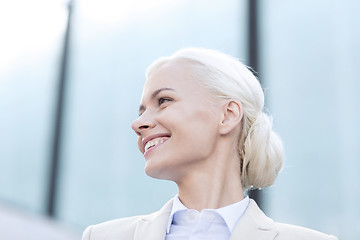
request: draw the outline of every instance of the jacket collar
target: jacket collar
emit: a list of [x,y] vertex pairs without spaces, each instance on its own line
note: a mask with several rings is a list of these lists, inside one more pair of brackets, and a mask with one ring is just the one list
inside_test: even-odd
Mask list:
[[172,199],[166,203],[159,211],[146,216],[139,221],[136,227],[134,236],[134,240],[165,240],[166,232],[167,225],[171,211],[173,202],[173,199]]
[[234,240],[239,239],[245,240],[249,239],[254,240],[273,240],[277,236],[278,232],[275,227],[274,221],[266,216],[259,208],[254,200],[250,199],[250,202],[248,207],[244,214],[236,225],[234,230],[231,236],[230,240]]
[[[245,240],[249,239],[254,240],[273,240],[279,232],[275,228],[274,221],[266,216],[260,209],[257,205],[254,200],[251,199],[248,207],[244,214],[236,225],[231,236],[230,240],[236,240],[238,239]],[[150,240],[164,240],[166,235],[166,230],[173,203],[173,199],[169,200],[161,210],[152,214],[146,216],[139,221],[136,227],[134,236],[134,240],[141,240],[145,239]]]

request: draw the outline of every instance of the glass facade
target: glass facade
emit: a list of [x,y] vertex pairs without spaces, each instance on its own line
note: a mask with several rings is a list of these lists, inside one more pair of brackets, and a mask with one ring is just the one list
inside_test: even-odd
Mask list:
[[274,115],[274,123],[285,144],[286,158],[285,166],[275,186],[266,191],[266,200],[268,213],[277,220],[309,227],[336,235],[341,239],[357,239],[360,235],[360,206],[358,202],[360,198],[360,132],[359,95],[360,83],[356,68],[360,65],[360,31],[357,27],[360,18],[357,12],[360,8],[360,3],[356,1],[276,1],[263,1],[261,7],[262,37],[261,41],[262,57],[262,75],[267,89],[268,105]]
[[[169,55],[181,47],[194,46],[217,49],[247,62],[248,14],[248,1],[222,0],[211,1],[165,0],[105,1],[79,0],[74,2],[72,18],[63,120],[63,130],[59,160],[54,219],[65,224],[79,234],[85,226],[106,220],[156,211],[177,192],[175,184],[150,178],[145,175],[143,158],[137,149],[136,136],[130,128],[131,122],[136,118],[146,67],[155,59],[163,55]],[[360,99],[357,93],[360,86],[356,71],[360,63],[360,33],[357,27],[360,18],[357,14],[360,4],[356,1],[286,1],[275,0],[271,1],[258,1],[259,43],[259,75],[264,84],[267,106],[274,117],[275,128],[284,141],[287,162],[274,187],[262,191],[265,212],[276,220],[300,225],[336,235],[342,239],[357,239],[360,235],[360,208],[357,202],[360,197],[360,147],[360,116],[357,110]],[[66,2],[38,0],[31,3],[17,0],[0,7],[0,25],[5,33],[0,45],[0,164],[0,204],[13,205],[42,215],[46,214],[54,123],[61,54],[66,26]]]
[[1,2],[0,7],[0,26],[1,32],[0,53],[0,200],[41,213],[45,212],[47,189],[47,183],[52,132],[52,126],[55,102],[56,84],[59,72],[58,66],[63,34],[66,21],[66,9],[62,2],[35,1],[29,2],[16,0],[18,1]]

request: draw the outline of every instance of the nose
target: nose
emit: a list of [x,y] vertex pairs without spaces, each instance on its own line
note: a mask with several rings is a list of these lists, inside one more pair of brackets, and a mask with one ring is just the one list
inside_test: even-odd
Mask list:
[[149,116],[150,115],[145,113],[147,112],[145,112],[141,115],[136,119],[135,119],[131,125],[132,129],[134,130],[136,134],[140,136],[146,130],[154,128],[156,125],[155,121]]

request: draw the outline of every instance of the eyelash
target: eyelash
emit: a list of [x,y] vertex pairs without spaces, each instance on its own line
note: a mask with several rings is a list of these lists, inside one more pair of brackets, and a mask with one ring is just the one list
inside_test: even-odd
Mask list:
[[165,103],[169,101],[173,101],[172,100],[171,98],[164,97],[162,97],[158,99],[158,106],[160,106]]
[[[173,101],[173,99],[168,97],[161,97],[157,99],[157,102],[159,107],[163,104],[167,102]],[[145,110],[143,110],[139,112],[138,116],[141,116],[142,114]]]

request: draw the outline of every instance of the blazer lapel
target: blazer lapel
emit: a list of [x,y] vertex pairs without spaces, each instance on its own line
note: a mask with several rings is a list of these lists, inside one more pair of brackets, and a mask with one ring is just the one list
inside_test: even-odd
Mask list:
[[260,209],[257,205],[254,200],[251,199],[248,207],[244,214],[236,225],[231,236],[230,240],[239,240],[237,239],[246,240],[273,240],[278,233],[274,226],[274,221],[266,216]]
[[134,236],[134,240],[164,240],[166,235],[166,231],[167,225],[171,211],[172,207],[173,199],[172,199],[166,203],[160,211],[154,213],[147,216],[146,216],[138,222],[136,227]]

